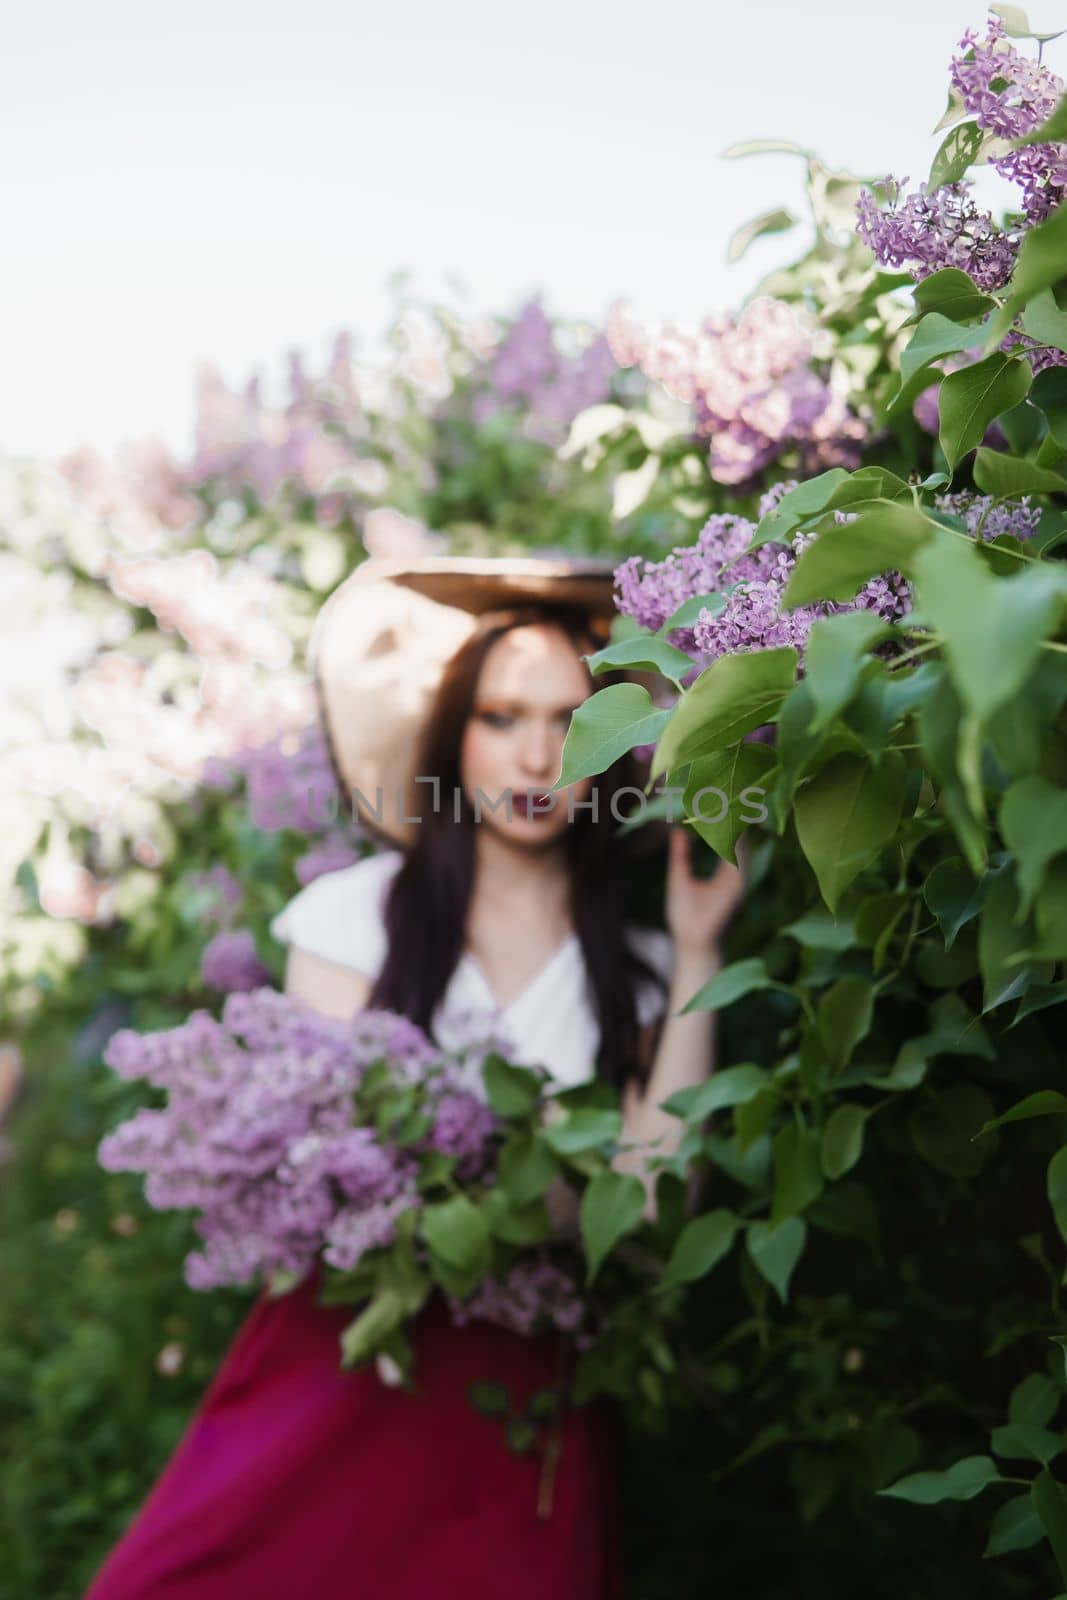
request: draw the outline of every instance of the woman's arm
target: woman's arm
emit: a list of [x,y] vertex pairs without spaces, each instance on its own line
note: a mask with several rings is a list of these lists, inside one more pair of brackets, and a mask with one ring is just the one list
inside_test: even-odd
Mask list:
[[303,1001],[324,1015],[348,1021],[358,1009],[365,1006],[372,987],[371,981],[363,974],[353,969],[291,947],[287,959],[284,987],[285,993]]
[[648,1078],[642,1089],[633,1077],[627,1081],[623,1096],[623,1141],[638,1148],[620,1151],[613,1161],[614,1169],[640,1177],[646,1191],[645,1217],[655,1220],[655,1174],[644,1173],[644,1161],[653,1156],[673,1156],[686,1130],[680,1118],[662,1110],[660,1104],[682,1089],[702,1084],[715,1066],[716,1012],[700,1011],[679,1015],[681,1008],[723,965],[718,944],[710,948],[678,949],[664,1019]]
[[[692,870],[689,833],[678,827],[670,834],[666,887],[666,918],[674,947],[675,959],[665,1018],[645,1085],[629,1079],[623,1094],[623,1140],[638,1148],[619,1152],[612,1163],[617,1170],[638,1176],[646,1191],[645,1218],[656,1219],[655,1175],[643,1172],[646,1159],[675,1154],[686,1129],[682,1120],[660,1109],[662,1102],[680,1090],[702,1084],[713,1069],[716,1037],[715,1012],[705,1010],[679,1015],[681,1009],[721,968],[720,938],[743,894],[747,856],[743,838],[737,841],[738,867],[722,860],[710,878],[699,878]],[[696,1199],[696,1184],[689,1184],[690,1207]]]

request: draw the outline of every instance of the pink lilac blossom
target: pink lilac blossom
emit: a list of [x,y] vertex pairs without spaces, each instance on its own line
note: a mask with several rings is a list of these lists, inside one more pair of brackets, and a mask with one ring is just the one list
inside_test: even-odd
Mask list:
[[760,295],[734,316],[707,317],[695,332],[668,326],[653,331],[639,327],[625,303],[616,301],[609,314],[606,338],[620,366],[636,366],[677,400],[693,406],[695,437],[707,440],[710,475],[720,484],[733,487],[745,484],[790,449],[796,452],[804,476],[835,465],[858,467],[861,446],[868,432],[865,422],[849,408],[845,396],[819,373],[816,355],[817,334],[789,304]]
[[270,981],[270,972],[258,958],[253,935],[246,930],[220,931],[209,942],[202,953],[200,975],[205,987],[224,993],[252,991]]
[[799,554],[815,536],[797,533],[789,543],[770,542],[746,554],[757,526],[746,518],[730,514],[715,514],[708,520],[693,546],[677,548],[659,563],[632,556],[615,570],[617,609],[655,632],[686,599],[719,592],[727,595],[725,608],[717,615],[703,607],[692,626],[670,630],[669,641],[693,657],[696,671],[722,655],[786,645],[796,648],[802,660],[808,632],[818,618],[847,610],[871,610],[888,621],[895,621],[910,609],[910,588],[900,573],[892,570],[864,583],[851,603],[821,602],[784,611],[780,599]]

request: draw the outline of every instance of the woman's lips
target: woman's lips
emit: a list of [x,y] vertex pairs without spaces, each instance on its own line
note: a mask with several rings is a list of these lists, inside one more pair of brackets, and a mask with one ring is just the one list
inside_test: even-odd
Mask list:
[[554,807],[550,804],[554,799],[550,792],[512,791],[512,803],[514,811],[525,817],[535,817],[542,818],[550,815]]

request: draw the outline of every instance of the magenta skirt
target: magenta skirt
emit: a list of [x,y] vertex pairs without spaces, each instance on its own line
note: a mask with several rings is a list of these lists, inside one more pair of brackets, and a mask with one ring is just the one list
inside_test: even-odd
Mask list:
[[622,1423],[613,1401],[603,1398],[566,1410],[555,1428],[542,1427],[536,1448],[520,1455],[507,1447],[501,1422],[477,1412],[466,1395],[469,1384],[482,1378],[508,1385],[513,1409],[524,1407],[532,1392],[558,1382],[562,1345],[556,1336],[530,1339],[479,1321],[455,1328],[439,1295],[434,1294],[414,1323],[416,1394],[383,1384],[374,1366],[341,1370],[339,1333],[354,1315],[352,1308],[316,1306],[317,1275],[276,1300],[262,1294],[242,1324],[168,1463],[132,1523],[100,1568],[84,1600],[289,1600],[314,1591],[317,1600],[498,1600],[618,1600],[622,1593],[618,1470]]

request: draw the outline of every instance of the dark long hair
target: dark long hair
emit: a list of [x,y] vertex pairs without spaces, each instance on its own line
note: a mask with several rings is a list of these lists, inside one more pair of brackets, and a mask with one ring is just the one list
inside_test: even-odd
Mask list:
[[[432,1035],[431,1020],[463,952],[475,864],[474,814],[460,783],[460,750],[481,668],[492,645],[512,628],[544,622],[561,628],[580,655],[597,646],[587,617],[576,608],[541,602],[512,607],[481,624],[448,663],[426,721],[415,772],[440,779],[440,795],[459,796],[457,822],[452,801],[435,807],[422,784],[415,841],[392,880],[383,908],[388,954],[366,1004],[402,1013]],[[626,899],[629,860],[644,827],[622,836],[610,802],[623,787],[642,788],[640,770],[628,754],[595,779],[597,812],[579,808],[565,835],[570,873],[571,916],[580,946],[601,1037],[596,1074],[621,1088],[630,1075],[641,1081],[646,1073],[639,1058],[635,986],[642,977],[663,987],[663,979],[635,952],[624,934],[629,910]],[[602,674],[597,683],[624,682],[621,674]]]

